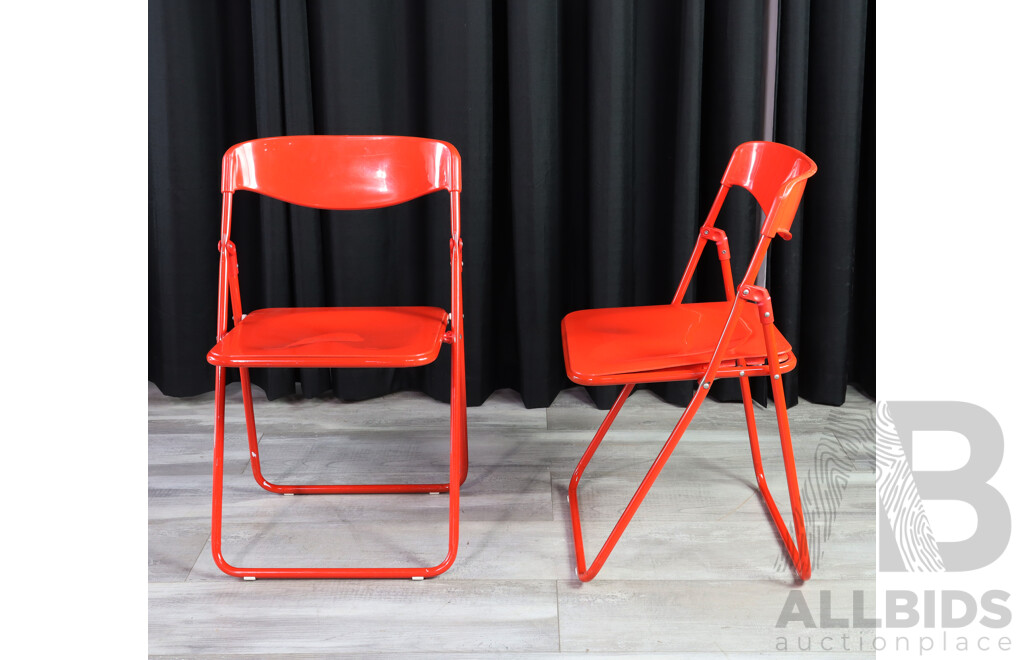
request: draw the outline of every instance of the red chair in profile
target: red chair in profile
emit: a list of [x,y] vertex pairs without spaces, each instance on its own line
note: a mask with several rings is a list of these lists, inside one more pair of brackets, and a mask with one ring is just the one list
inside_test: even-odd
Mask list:
[[[696,245],[671,304],[665,305],[583,310],[566,315],[561,326],[567,376],[580,385],[625,385],[573,473],[568,492],[579,580],[589,581],[597,575],[672,453],[716,379],[739,378],[757,484],[799,576],[805,580],[810,577],[811,569],[781,376],[795,367],[796,359],[790,345],[775,326],[769,291],[753,283],[773,237],[791,238],[790,229],[806,183],[817,169],[812,160],[792,147],[770,142],[747,142],[735,148],[707,219],[700,229]],[[577,490],[583,473],[636,383],[698,380],[695,394],[607,539],[588,569],[584,552]],[[768,488],[762,465],[749,384],[752,376],[770,376],[796,536],[794,542]],[[752,193],[766,215],[751,262],[734,295],[729,252],[726,234],[713,225],[731,186],[739,186]],[[682,301],[704,248],[713,241],[721,266],[727,301],[686,304]]]
[[[216,344],[206,359],[216,367],[212,534],[212,549],[216,565],[227,574],[245,578],[423,578],[436,576],[451,567],[458,548],[459,488],[468,473],[462,306],[460,216],[461,160],[455,147],[445,142],[411,137],[373,136],[292,136],[258,139],[233,146],[225,153],[222,164],[222,213]],[[450,466],[448,483],[408,484],[286,485],[270,483],[261,473],[249,372],[253,367],[410,367],[428,364],[438,358],[443,342],[451,345]],[[396,205],[442,189],[450,193],[451,233],[449,244],[451,267],[451,312],[432,307],[345,307],[261,309],[242,314],[235,245],[231,242],[232,200],[236,190],[250,191],[296,205],[335,210],[372,209]],[[222,553],[222,514],[226,368],[239,368],[253,475],[261,487],[278,494],[407,493],[449,493],[449,543],[447,555],[439,564],[427,567],[325,568],[235,567],[227,562]],[[234,325],[228,329],[229,313]]]

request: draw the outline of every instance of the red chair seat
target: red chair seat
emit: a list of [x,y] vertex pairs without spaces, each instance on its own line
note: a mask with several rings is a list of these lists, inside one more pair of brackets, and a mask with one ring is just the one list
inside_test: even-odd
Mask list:
[[[702,376],[719,340],[732,305],[729,301],[580,310],[567,315],[562,322],[563,346],[567,373],[574,382],[587,385],[679,380]],[[740,316],[723,359],[760,365],[765,361],[764,337],[755,304],[740,303]],[[791,363],[791,346],[773,325],[780,360]],[[748,375],[760,375],[754,370],[748,370]]]
[[438,355],[447,326],[448,314],[444,309],[430,307],[333,307],[329,308],[273,308],[257,310],[248,315],[219,341],[208,354],[209,363],[220,366],[271,367],[301,366],[306,367],[406,367],[431,363]]

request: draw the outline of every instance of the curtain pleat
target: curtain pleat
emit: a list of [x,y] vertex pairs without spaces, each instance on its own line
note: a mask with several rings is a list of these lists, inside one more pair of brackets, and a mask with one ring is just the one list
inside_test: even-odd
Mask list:
[[[808,183],[791,245],[777,240],[772,259],[770,290],[783,307],[776,309],[780,328],[794,346],[800,367],[784,377],[788,400],[796,393],[814,402],[842,405],[850,379],[851,359],[874,361],[874,315],[855,317],[856,300],[855,271],[874,270],[874,246],[858,239],[859,232],[874,225],[873,197],[861,184],[873,185],[873,150],[866,182],[861,181],[865,86],[873,87],[873,70],[865,71],[868,6],[867,2],[814,3],[809,0],[788,0],[782,4],[780,16],[780,71],[776,139],[804,151],[816,161],[820,172]],[[871,393],[874,387],[872,366],[870,378],[859,381]],[[873,310],[873,278],[870,293]]]
[[[655,304],[670,301],[734,146],[763,137],[765,3],[753,1],[599,0],[538,1],[262,0],[210,3],[199,0],[150,0],[150,379],[166,394],[185,397],[213,389],[213,371],[204,358],[214,340],[220,157],[231,144],[256,137],[293,134],[413,134],[452,142],[463,156],[464,189],[462,201],[468,402],[477,406],[498,388],[514,388],[528,407],[547,406],[569,382],[562,361],[560,321],[570,311],[589,307]],[[809,183],[792,242],[774,241],[768,276],[780,328],[794,344],[801,366],[785,380],[787,398],[840,404],[851,382],[873,393],[873,150],[861,146],[872,133],[873,66],[864,66],[874,21],[867,2],[821,3],[787,0],[781,3],[776,139],[803,150],[820,165]],[[448,305],[447,195],[439,194],[388,209],[340,213],[295,207],[239,192],[234,225],[244,307],[347,305]],[[270,397],[334,395],[352,401],[410,388],[444,401],[448,396],[448,355],[444,350],[436,363],[422,368],[378,370],[253,370],[253,379]],[[724,206],[719,224],[729,233],[735,278],[743,276],[761,215],[751,196],[737,189]],[[717,258],[703,259],[687,300],[724,298]],[[685,406],[692,383],[651,386],[667,400]],[[589,388],[595,403],[608,408],[616,394],[614,388]],[[736,384],[722,382],[711,391],[718,399],[739,399]]]

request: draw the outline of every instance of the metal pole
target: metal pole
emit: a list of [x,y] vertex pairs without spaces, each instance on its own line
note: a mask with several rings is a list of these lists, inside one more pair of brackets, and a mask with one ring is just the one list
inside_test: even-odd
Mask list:
[[[766,9],[764,64],[764,92],[763,139],[767,141],[774,141],[774,135],[777,77],[779,14],[779,0],[766,0],[765,11]],[[768,259],[766,258],[761,267],[756,278],[756,285],[766,287],[766,278]],[[762,211],[760,223],[764,224],[765,216]]]

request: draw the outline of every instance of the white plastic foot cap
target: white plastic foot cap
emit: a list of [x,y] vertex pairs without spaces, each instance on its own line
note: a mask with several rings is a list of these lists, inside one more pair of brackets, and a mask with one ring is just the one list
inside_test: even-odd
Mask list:
[[424,580],[424,577],[422,576],[415,576],[411,578],[411,579],[415,581],[420,581]]
[[242,578],[245,581],[255,581],[257,577],[253,576],[246,576]]

